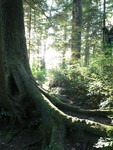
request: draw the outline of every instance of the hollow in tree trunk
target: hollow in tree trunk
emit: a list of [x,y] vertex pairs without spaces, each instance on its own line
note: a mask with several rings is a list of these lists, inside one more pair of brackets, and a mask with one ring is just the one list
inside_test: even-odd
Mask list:
[[[85,119],[80,119],[75,116],[83,114],[90,117],[93,116],[105,117],[113,113],[110,111],[92,111],[82,110],[76,107],[61,102],[59,98],[55,96],[51,95],[47,93],[42,89],[38,87],[31,73],[28,60],[27,53],[26,45],[24,28],[23,11],[22,0],[1,0],[2,4],[2,27],[3,49],[4,53],[5,71],[6,83],[9,99],[12,103],[10,104],[17,104],[9,109],[13,109],[13,113],[15,111],[18,117],[17,118],[20,122],[29,118],[34,110],[40,112],[42,119],[41,123],[43,136],[42,143],[42,150],[45,150],[46,145],[50,145],[52,150],[59,150],[68,149],[66,145],[66,138],[77,141],[81,143],[78,149],[90,149],[97,138],[101,136],[113,136],[113,126],[109,126],[98,123]],[[13,107],[17,107],[14,110]],[[74,117],[71,116],[73,113]],[[16,110],[19,109],[19,111]]]

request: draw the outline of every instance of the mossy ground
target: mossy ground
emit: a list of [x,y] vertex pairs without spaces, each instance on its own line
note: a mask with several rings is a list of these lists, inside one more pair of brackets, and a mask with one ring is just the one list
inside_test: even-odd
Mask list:
[[[97,149],[104,150],[112,150],[112,146],[110,146],[110,144],[111,140],[109,143],[106,147],[102,147],[102,144],[105,143],[106,143],[105,140],[103,143],[101,142],[100,147],[93,147],[97,144],[100,137],[92,137],[91,133],[89,134],[86,130],[86,133],[81,130],[78,129],[78,131],[70,128],[67,125],[66,130],[68,132],[61,132],[64,130],[61,128],[65,128],[65,127],[58,125],[57,122],[53,122],[53,127],[55,124],[56,128],[54,128],[53,128],[52,132],[53,133],[49,132],[49,127],[47,126],[46,125],[47,129],[43,129],[44,132],[42,134],[40,123],[41,123],[41,118],[38,120],[34,118],[36,117],[33,118],[34,120],[29,119],[28,124],[25,126],[21,128],[19,124],[16,124],[16,126],[12,126],[12,124],[9,124],[9,117],[8,115],[5,119],[3,115],[3,117],[0,121],[1,121],[0,128],[0,149],[2,150],[54,150],[52,147],[53,142],[55,146],[55,140],[58,139],[56,142],[57,146],[59,144],[58,142],[61,137],[61,140],[63,136],[67,137],[64,139],[63,144],[65,150],[93,150]],[[86,119],[101,123],[105,125],[111,125],[111,121],[110,119],[98,118],[97,116],[95,117],[87,117],[83,115],[79,115],[76,117],[83,119],[83,124]],[[46,146],[42,148],[42,147],[44,140],[44,134],[45,132],[46,134],[46,136],[49,135],[46,138]],[[66,135],[62,135],[62,133],[64,134],[65,133]],[[57,132],[57,136],[56,133],[54,132]],[[47,131],[47,134],[46,132],[44,131]],[[52,136],[53,134],[53,138]]]

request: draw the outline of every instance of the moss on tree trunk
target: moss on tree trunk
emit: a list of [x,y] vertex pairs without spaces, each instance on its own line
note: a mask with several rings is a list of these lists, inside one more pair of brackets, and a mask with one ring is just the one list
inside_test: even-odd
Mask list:
[[82,144],[84,143],[88,143],[90,139],[96,138],[102,136],[113,136],[113,126],[109,126],[98,123],[88,120],[70,116],[67,112],[71,111],[73,113],[81,114],[84,113],[85,115],[94,116],[94,115],[105,116],[113,113],[111,112],[103,111],[90,111],[82,110],[76,107],[71,106],[63,103],[56,97],[50,95],[43,90],[38,87],[31,73],[28,61],[26,44],[25,39],[24,24],[23,17],[23,13],[22,0],[2,0],[2,30],[4,57],[6,71],[5,73],[7,89],[10,101],[12,102],[12,108],[15,115],[16,113],[20,122],[27,120],[31,114],[33,110],[40,112],[42,117],[42,120],[40,125],[42,134],[43,134],[42,150],[45,150],[46,145],[50,145],[52,150],[61,150],[66,149],[65,143],[67,138],[72,137],[78,137]]

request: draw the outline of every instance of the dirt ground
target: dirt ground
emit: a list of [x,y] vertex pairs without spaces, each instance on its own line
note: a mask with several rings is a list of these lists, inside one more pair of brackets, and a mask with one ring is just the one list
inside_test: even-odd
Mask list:
[[23,130],[19,131],[12,136],[11,140],[7,142],[8,135],[4,138],[6,139],[1,139],[0,142],[0,150],[41,150],[41,142],[40,144],[41,140],[41,136],[40,138],[38,131],[35,129],[31,128],[27,128],[25,129],[21,129]]
[[[41,150],[41,144],[42,144],[41,142],[42,138],[40,134],[39,136],[39,132],[38,130],[34,128],[35,129],[31,128],[25,128],[27,129],[23,129],[19,132],[18,132],[13,136],[9,142],[6,142],[6,138],[8,137],[6,137],[4,141],[4,139],[0,139],[0,150]],[[65,150],[79,150],[74,147],[78,147],[78,149],[81,145],[82,144],[77,141],[74,143],[70,143],[72,142],[68,140],[70,139],[66,139],[65,144],[65,149],[63,150],[67,149]],[[48,148],[48,147],[46,148],[44,149],[46,150],[52,150]]]
[[[40,134],[39,128],[37,126],[29,127],[28,126],[21,129],[20,128],[19,126],[14,129],[11,132],[11,128],[10,131],[6,126],[8,125],[9,127],[8,120],[4,121],[0,120],[0,150],[41,150],[42,141],[43,137]],[[76,140],[72,143],[73,142],[69,140],[71,139],[66,139],[65,142],[65,149],[63,150],[94,150],[94,148],[89,149],[85,148],[86,147],[86,143],[84,147],[84,144],[85,143],[80,143],[80,142]],[[107,124],[113,125],[113,120],[112,123],[110,119],[97,118],[92,117],[88,118],[84,116],[76,116],[82,119],[86,119],[102,123],[105,124],[109,125]],[[105,150],[113,150],[113,148],[109,148]],[[47,147],[45,150],[52,150]],[[65,103],[72,104],[69,101]],[[103,148],[102,150],[104,150]]]

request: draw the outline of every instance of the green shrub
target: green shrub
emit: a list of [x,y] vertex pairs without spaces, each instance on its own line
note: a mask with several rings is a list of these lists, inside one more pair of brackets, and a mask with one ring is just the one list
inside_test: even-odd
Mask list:
[[110,70],[105,71],[101,65],[94,62],[88,67],[82,67],[78,64],[67,64],[65,69],[60,68],[56,70],[54,69],[53,68],[50,72],[49,70],[49,76],[51,76],[51,79],[49,80],[50,84],[49,83],[50,89],[59,87],[59,94],[67,95],[69,98],[73,99],[76,104],[79,104],[85,107],[87,106],[89,108],[97,108],[102,107],[100,108],[108,107],[110,107],[109,108],[113,106],[112,97],[113,99],[113,80],[111,78],[111,74]]
[[34,76],[37,80],[39,84],[40,85],[44,84],[45,80],[46,82],[46,76],[45,78],[46,73],[46,69],[39,70],[39,68],[37,68],[37,63],[35,59],[34,59],[31,69],[32,72]]

